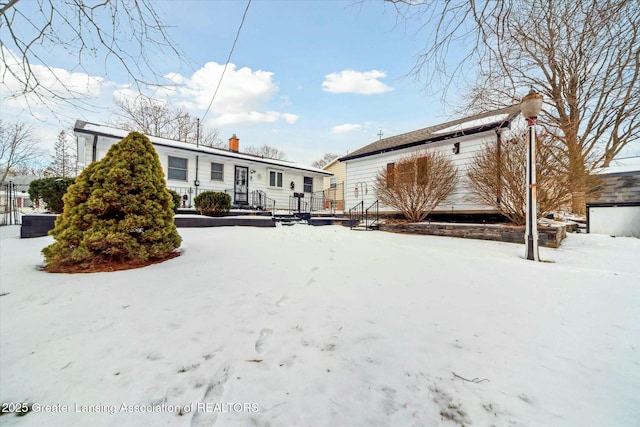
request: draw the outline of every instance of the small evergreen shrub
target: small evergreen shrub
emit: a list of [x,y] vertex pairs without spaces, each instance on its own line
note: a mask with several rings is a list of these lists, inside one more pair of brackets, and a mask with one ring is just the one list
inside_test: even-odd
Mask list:
[[182,197],[174,190],[168,189],[168,192],[171,194],[173,202],[173,209],[174,213],[177,213],[178,208],[181,207]]
[[46,178],[35,180],[30,183],[28,192],[31,200],[35,203],[41,199],[52,213],[62,213],[64,207],[63,196],[66,192],[69,186],[74,182],[74,178],[62,177],[49,177],[51,178]]
[[231,205],[231,198],[229,194],[222,192],[204,191],[194,198],[194,203],[196,208],[202,215],[220,215],[229,212]]
[[160,261],[175,256],[174,250],[182,243],[173,219],[172,196],[166,188],[163,171],[156,151],[147,137],[137,132],[132,132],[120,142],[112,146],[102,160],[92,163],[78,176],[65,195],[63,213],[57,218],[55,228],[49,233],[56,239],[53,244],[43,249],[48,271],[101,271],[137,267]]

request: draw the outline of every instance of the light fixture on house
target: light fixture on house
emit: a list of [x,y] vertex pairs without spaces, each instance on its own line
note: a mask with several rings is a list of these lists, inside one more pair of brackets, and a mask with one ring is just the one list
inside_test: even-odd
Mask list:
[[537,213],[537,195],[536,172],[536,149],[535,134],[536,120],[541,110],[543,102],[543,95],[537,92],[532,88],[530,92],[522,99],[520,105],[521,111],[527,122],[528,129],[527,148],[527,159],[526,180],[527,184],[526,215],[525,242],[526,248],[525,257],[529,260],[539,261],[538,246]]
[[460,150],[460,142],[457,142],[453,144],[453,146],[452,150],[453,154],[459,154]]

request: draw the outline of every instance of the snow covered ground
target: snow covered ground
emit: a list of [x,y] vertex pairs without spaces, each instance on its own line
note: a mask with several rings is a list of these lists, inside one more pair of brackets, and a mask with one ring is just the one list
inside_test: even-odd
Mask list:
[[339,226],[314,227],[299,225],[289,227],[181,229],[183,256],[138,270],[78,275],[50,274],[39,271],[40,251],[52,238],[20,239],[18,226],[0,227],[0,401],[4,407],[27,401],[32,409],[26,416],[1,415],[0,424],[10,426],[348,426],[637,426],[640,419],[640,239],[570,234],[559,249],[540,248],[544,264],[523,260],[524,245],[441,237],[353,231]]

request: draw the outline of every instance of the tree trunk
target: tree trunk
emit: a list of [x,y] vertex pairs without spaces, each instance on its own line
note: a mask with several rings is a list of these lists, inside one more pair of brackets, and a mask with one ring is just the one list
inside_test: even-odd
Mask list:
[[569,178],[571,193],[572,207],[572,213],[578,215],[585,215],[586,209],[587,175],[584,158],[578,145],[569,148]]

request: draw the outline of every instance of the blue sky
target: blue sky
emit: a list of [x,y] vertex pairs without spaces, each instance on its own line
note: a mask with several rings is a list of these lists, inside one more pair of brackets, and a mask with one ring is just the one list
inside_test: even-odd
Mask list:
[[[439,123],[452,118],[453,106],[460,103],[455,90],[448,91],[446,101],[442,100],[442,88],[431,88],[428,95],[424,90],[424,82],[407,76],[415,62],[415,55],[427,41],[422,37],[414,37],[415,29],[398,20],[394,7],[381,1],[299,0],[253,0],[216,99],[204,120],[205,126],[220,128],[220,138],[226,141],[234,132],[240,139],[241,147],[271,145],[285,152],[289,160],[311,163],[327,152],[345,154],[377,139],[379,131],[388,136]],[[240,0],[223,0],[154,1],[161,17],[171,26],[170,35],[190,60],[182,61],[165,53],[156,57],[156,64],[168,83],[178,85],[144,92],[159,99],[168,98],[173,104],[182,106],[194,116],[203,117],[228,56],[247,2]],[[52,148],[59,130],[72,128],[75,118],[100,123],[113,116],[113,96],[134,96],[136,92],[121,69],[110,62],[106,71],[104,59],[84,62],[84,69],[74,68],[75,59],[60,46],[50,46],[46,58],[50,66],[76,73],[68,75],[69,81],[89,79],[91,84],[82,86],[90,96],[91,111],[55,106],[56,115],[40,105],[25,109],[24,100],[10,100],[5,96],[10,92],[3,86],[0,108],[4,120],[16,119],[32,123],[46,148]],[[22,0],[16,7],[28,7]]]

